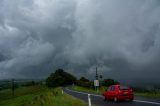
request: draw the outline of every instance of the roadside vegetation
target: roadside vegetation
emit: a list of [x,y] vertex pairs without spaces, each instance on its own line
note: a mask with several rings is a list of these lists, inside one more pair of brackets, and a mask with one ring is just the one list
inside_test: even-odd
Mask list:
[[85,102],[72,96],[65,93],[65,91],[62,95],[62,91],[61,86],[66,86],[76,82],[76,77],[66,72],[62,69],[59,69],[54,72],[56,73],[51,73],[51,75],[45,80],[35,80],[37,81],[32,80],[28,81],[29,80],[18,80],[14,79],[10,80],[4,80],[0,82],[0,106],[87,106],[89,105]]
[[136,92],[135,90],[134,95],[138,96],[151,97],[159,98],[160,100],[160,92],[156,92],[156,93],[153,91],[140,92]]
[[9,89],[1,91],[0,98],[0,106],[88,106],[86,105],[88,104],[83,101],[73,97],[65,93],[63,95],[61,91],[62,91],[60,87],[56,88],[49,88],[45,86],[31,86],[27,87],[20,87],[15,90],[15,95],[13,98],[11,91]]

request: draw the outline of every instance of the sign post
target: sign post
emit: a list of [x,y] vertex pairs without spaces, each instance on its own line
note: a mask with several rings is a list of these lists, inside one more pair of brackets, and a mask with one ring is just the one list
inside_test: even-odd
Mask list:
[[95,88],[97,91],[98,93],[99,81],[100,80],[94,80],[94,84]]

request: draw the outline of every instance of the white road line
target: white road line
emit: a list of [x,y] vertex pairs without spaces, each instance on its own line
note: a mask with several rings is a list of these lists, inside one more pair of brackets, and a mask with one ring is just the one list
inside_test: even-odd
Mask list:
[[[133,100],[134,102],[138,102],[151,104],[160,105],[160,103],[156,102],[147,101],[137,100]],[[71,90],[67,88],[64,88],[69,91],[78,93],[88,95],[89,93],[82,92],[78,91]],[[105,98],[103,96],[94,94],[89,94],[93,96],[97,96],[103,98]]]
[[145,101],[139,100],[134,100],[132,101],[144,103],[153,104],[160,105],[160,103],[156,102]]

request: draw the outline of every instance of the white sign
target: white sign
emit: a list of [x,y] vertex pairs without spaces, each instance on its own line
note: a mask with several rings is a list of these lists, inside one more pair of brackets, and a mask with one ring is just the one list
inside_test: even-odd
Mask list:
[[99,80],[94,80],[94,86],[99,86]]

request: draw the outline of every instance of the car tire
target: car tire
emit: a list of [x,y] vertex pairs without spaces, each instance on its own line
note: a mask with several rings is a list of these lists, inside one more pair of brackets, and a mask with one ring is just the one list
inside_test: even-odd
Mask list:
[[118,101],[117,97],[114,97],[114,102],[118,102]]
[[104,97],[104,101],[107,101],[108,100],[107,97]]
[[129,99],[130,102],[134,101],[132,100],[134,99]]

